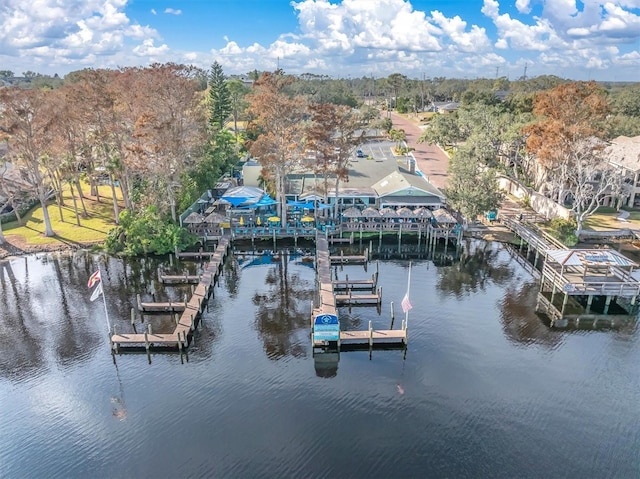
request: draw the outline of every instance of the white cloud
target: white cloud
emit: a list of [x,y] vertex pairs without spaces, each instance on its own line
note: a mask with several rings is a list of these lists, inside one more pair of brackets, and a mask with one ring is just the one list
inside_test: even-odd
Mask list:
[[141,57],[156,57],[164,54],[169,51],[169,47],[165,44],[155,47],[153,39],[144,39],[143,43],[133,48],[133,53]]
[[[414,8],[411,0],[301,0],[290,3],[299,25],[290,32],[276,32],[270,42],[248,43],[231,34],[223,35],[224,45],[210,50],[197,50],[198,45],[186,46],[184,51],[172,49],[154,28],[131,20],[126,7],[132,0],[0,0],[0,64],[15,71],[33,70],[47,73],[68,71],[88,66],[103,67],[144,64],[154,61],[192,62],[206,69],[217,59],[228,73],[244,73],[253,69],[268,70],[280,66],[290,73],[314,72],[342,76],[376,75],[387,76],[394,71],[417,77],[428,71],[431,75],[486,76],[488,71],[500,65],[500,72],[521,73],[524,64],[535,65],[536,73],[572,74],[586,69],[636,78],[640,67],[638,43],[640,39],[640,0],[515,0],[515,13],[502,12],[499,0],[470,0],[485,16],[482,23],[473,24],[462,14],[449,17],[439,10],[421,11]],[[183,12],[177,8],[149,9],[154,16],[160,13],[179,15]]]

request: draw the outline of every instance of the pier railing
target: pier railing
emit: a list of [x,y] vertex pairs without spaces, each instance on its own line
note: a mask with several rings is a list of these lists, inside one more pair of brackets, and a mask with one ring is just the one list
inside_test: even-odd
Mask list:
[[579,281],[581,282],[572,281],[562,276],[560,272],[551,267],[547,266],[543,268],[543,276],[551,281],[563,292],[569,295],[596,295],[611,296],[634,297],[640,295],[640,283],[634,283],[618,281]]

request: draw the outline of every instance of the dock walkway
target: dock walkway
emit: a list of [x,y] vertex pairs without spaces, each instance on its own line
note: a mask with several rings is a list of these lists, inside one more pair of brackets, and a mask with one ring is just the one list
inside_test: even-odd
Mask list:
[[[164,334],[153,334],[150,327],[144,333],[128,334],[118,334],[114,331],[110,338],[112,348],[117,351],[122,347],[128,347],[139,348],[144,346],[147,351],[153,346],[173,347],[180,349],[188,347],[190,338],[196,326],[197,321],[222,271],[223,264],[230,248],[230,238],[225,236],[220,239],[215,252],[199,252],[197,257],[202,258],[208,257],[210,259],[203,272],[200,281],[193,291],[191,298],[186,303],[167,303],[172,309],[156,309],[156,311],[176,311],[182,306],[182,314],[179,318],[176,314],[176,327],[172,333]],[[151,308],[160,308],[165,303],[141,303],[138,297],[139,309],[141,304]],[[176,256],[180,257],[177,251]]]

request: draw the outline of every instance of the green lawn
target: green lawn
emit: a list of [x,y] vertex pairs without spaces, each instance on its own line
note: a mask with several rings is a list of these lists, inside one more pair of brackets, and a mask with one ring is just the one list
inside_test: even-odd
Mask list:
[[640,229],[640,211],[629,211],[630,215],[626,220],[626,222],[617,220],[621,213],[616,212],[596,213],[587,219],[584,224],[584,228],[596,231],[603,231],[617,229],[623,229],[627,228],[636,229]]
[[[73,206],[73,201],[67,188],[63,194],[65,204],[62,208],[64,221],[61,221],[59,210],[55,201],[50,202],[47,208],[55,237],[44,237],[45,229],[43,211],[40,206],[35,207],[22,218],[22,227],[16,222],[2,224],[4,235],[10,242],[15,239],[28,245],[41,245],[57,243],[63,243],[71,245],[98,243],[104,240],[109,230],[115,226],[113,204],[111,197],[111,190],[109,186],[99,186],[101,198],[99,204],[93,196],[84,200],[89,216],[80,218],[80,226],[77,226]],[[121,209],[123,207],[119,189],[116,189]],[[89,190],[89,185],[83,185],[85,195]],[[78,208],[82,213],[82,207],[78,197]]]

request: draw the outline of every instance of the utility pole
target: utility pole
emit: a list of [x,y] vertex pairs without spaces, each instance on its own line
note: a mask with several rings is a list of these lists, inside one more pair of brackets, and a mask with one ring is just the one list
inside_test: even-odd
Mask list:
[[528,65],[529,64],[525,63],[523,77],[523,81],[526,81],[527,79],[527,69]]
[[422,99],[421,100],[422,104],[421,105],[421,111],[424,111],[424,91],[425,75],[424,71],[422,75],[421,90],[421,95]]

